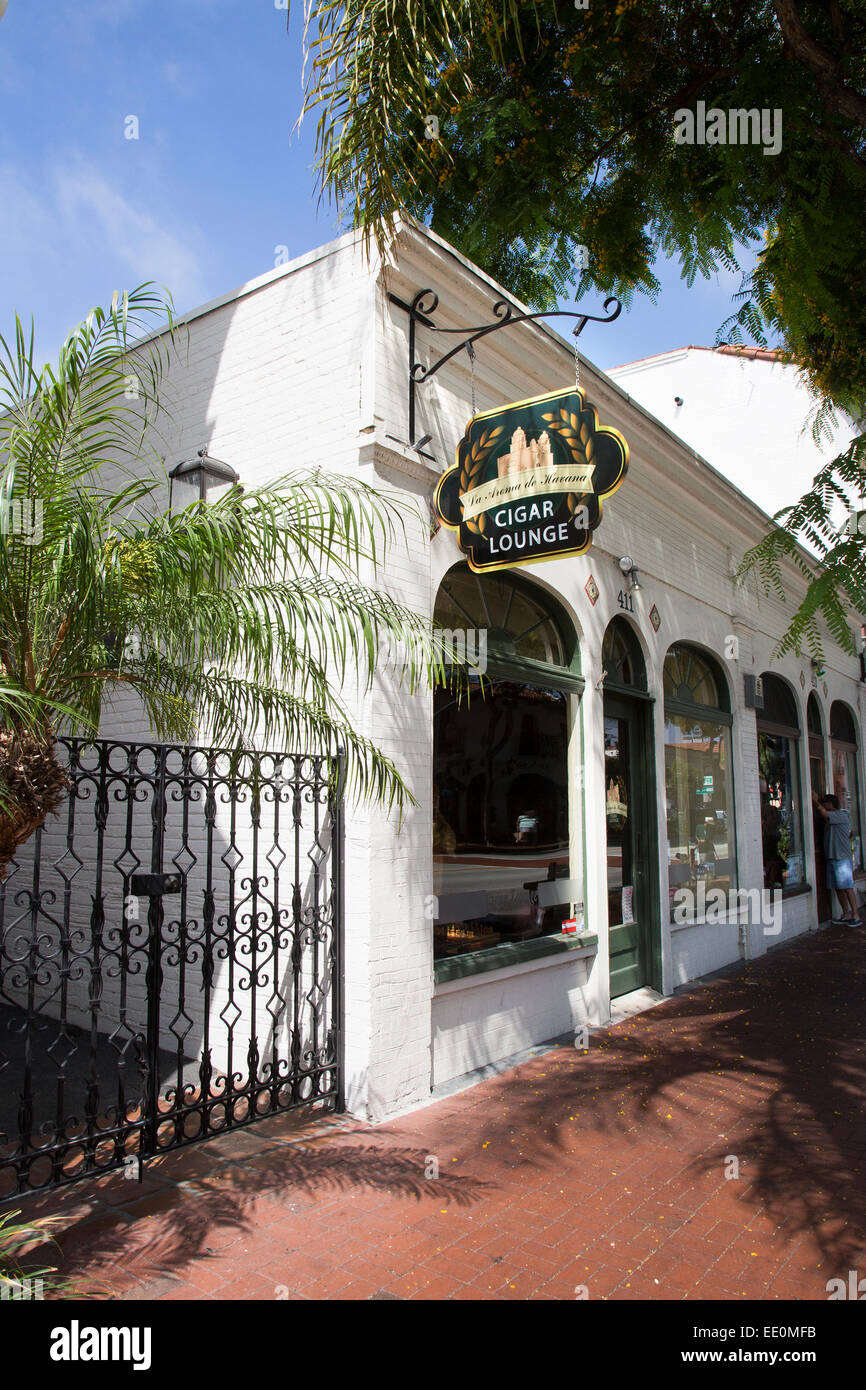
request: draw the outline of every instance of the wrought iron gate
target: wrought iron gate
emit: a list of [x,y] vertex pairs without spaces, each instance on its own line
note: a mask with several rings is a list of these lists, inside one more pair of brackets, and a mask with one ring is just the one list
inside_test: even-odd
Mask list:
[[299,1106],[342,1108],[342,756],[243,754],[186,746],[69,739],[57,744],[71,781],[67,802],[21,850],[0,885],[0,1200],[117,1168]]

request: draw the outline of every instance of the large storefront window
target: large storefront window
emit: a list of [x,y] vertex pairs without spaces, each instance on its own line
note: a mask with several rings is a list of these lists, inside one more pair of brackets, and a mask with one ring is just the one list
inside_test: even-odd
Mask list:
[[434,927],[435,960],[558,933],[578,893],[570,875],[569,796],[569,742],[576,700],[582,685],[576,666],[576,641],[544,592],[509,576],[479,576],[460,565],[443,580],[435,611],[436,622],[452,631],[460,625],[487,631],[487,674],[472,679],[469,699],[442,688],[434,694],[434,888],[438,909]]
[[736,885],[736,858],[731,771],[731,718],[725,681],[712,658],[685,643],[670,648],[664,664],[665,721],[665,762],[669,893],[671,909],[677,911],[676,921],[685,921],[701,914],[710,890],[727,891]]
[[790,688],[778,677],[765,672],[762,678],[765,705],[757,721],[761,826],[765,888],[770,890],[795,888],[805,883],[800,784],[800,732],[796,703]]
[[633,770],[638,749],[632,746],[634,730],[631,720],[613,711],[617,696],[632,702],[647,692],[646,666],[635,634],[625,618],[614,617],[607,627],[602,644],[602,663],[606,701],[604,720],[604,755],[608,921],[610,927],[631,926],[635,919],[635,855],[637,831],[634,812]]
[[857,769],[858,757],[856,727],[851,711],[841,702],[833,702],[830,716],[833,787],[841,808],[848,811],[851,823],[852,852],[855,871],[862,870],[864,865],[860,810],[859,781]]

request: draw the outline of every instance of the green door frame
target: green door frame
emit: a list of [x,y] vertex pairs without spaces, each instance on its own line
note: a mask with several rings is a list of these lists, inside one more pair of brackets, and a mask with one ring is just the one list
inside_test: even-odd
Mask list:
[[609,693],[605,689],[603,705],[603,717],[628,719],[635,737],[631,740],[632,774],[633,778],[632,795],[636,810],[635,872],[640,874],[639,924],[646,924],[642,935],[642,955],[648,986],[662,992],[662,962],[658,880],[658,830],[653,713],[654,700],[641,694]]

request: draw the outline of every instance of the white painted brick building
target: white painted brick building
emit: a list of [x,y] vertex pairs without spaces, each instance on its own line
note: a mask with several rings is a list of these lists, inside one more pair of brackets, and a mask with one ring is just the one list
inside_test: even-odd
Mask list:
[[[781,920],[770,935],[761,921],[671,922],[663,669],[671,645],[687,644],[715,660],[731,715],[727,810],[713,813],[735,847],[736,873],[718,881],[761,891],[766,871],[755,709],[746,706],[744,678],[772,670],[788,684],[806,749],[808,695],[816,695],[827,745],[832,705],[843,701],[861,730],[865,702],[857,662],[827,642],[826,675],[814,678],[808,657],[771,661],[799,590],[793,567],[786,574],[792,598],[787,606],[732,581],[739,558],[767,529],[765,514],[681,440],[584,359],[581,384],[603,423],[621,431],[631,451],[627,478],[607,503],[590,551],[524,567],[522,580],[555,599],[576,637],[583,691],[571,699],[567,791],[569,878],[579,883],[584,932],[546,934],[433,961],[433,697],[429,691],[410,696],[383,671],[367,696],[344,692],[360,728],[394,758],[418,803],[401,824],[379,809],[352,805],[346,814],[345,1029],[348,1109],[375,1121],[425,1100],[432,1088],[586,1023],[603,1024],[611,1013],[609,927],[611,863],[626,861],[611,852],[602,643],[608,624],[617,616],[629,624],[647,672],[645,793],[656,827],[643,846],[655,843],[641,892],[653,965],[641,983],[664,995],[688,981],[817,927],[812,816],[808,812],[808,757],[800,757],[799,784],[787,791],[802,810],[802,881],[783,897]],[[429,503],[472,414],[470,360],[462,351],[417,392],[416,437],[431,436],[421,452],[408,445],[408,316],[389,296],[408,302],[426,287],[439,295],[435,321],[441,329],[488,323],[502,289],[437,237],[413,223],[400,227],[389,268],[368,261],[354,232],[188,315],[177,366],[169,379],[161,443],[168,469],[202,448],[233,465],[245,486],[259,485],[302,463],[357,476],[402,497],[406,531],[391,544],[378,584],[431,617],[442,579],[464,560],[453,531],[432,532]],[[567,387],[575,375],[570,344],[549,327],[534,322],[494,332],[477,343],[476,408],[478,413]],[[428,363],[461,340],[457,334],[443,342],[420,326],[415,351]],[[105,717],[105,735],[137,733],[133,708],[119,704]],[[696,874],[707,830],[681,852],[683,867]],[[641,588],[629,590],[617,561],[632,556]],[[731,635],[740,642],[737,660],[724,655]],[[700,789],[693,795],[706,806],[716,793]],[[633,607],[626,617],[618,599],[624,590]],[[599,592],[593,605],[586,590],[591,576]],[[863,786],[862,748],[858,746],[859,787]]]

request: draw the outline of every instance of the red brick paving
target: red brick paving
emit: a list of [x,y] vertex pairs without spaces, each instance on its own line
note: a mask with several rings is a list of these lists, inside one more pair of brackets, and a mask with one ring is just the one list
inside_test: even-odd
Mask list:
[[[866,930],[827,929],[592,1036],[588,1053],[563,1045],[495,1078],[376,1128],[342,1116],[300,1123],[294,1115],[278,1118],[150,1164],[143,1187],[116,1174],[23,1204],[29,1212],[60,1215],[61,1270],[123,1299],[574,1299],[585,1285],[590,1299],[826,1299],[826,1280],[866,1266],[866,1116]],[[730,1154],[739,1158],[740,1179],[724,1178]],[[430,1154],[439,1160],[439,1180],[423,1176]]]

